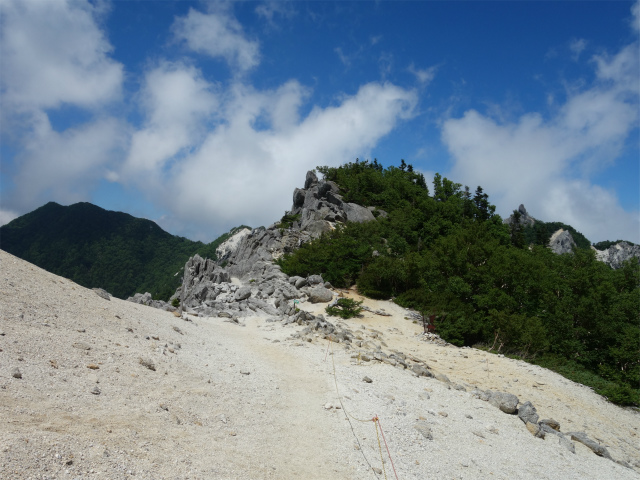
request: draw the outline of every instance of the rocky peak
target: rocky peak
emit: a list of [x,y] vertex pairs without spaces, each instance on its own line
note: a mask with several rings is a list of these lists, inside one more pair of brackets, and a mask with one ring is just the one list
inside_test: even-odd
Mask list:
[[576,246],[576,244],[571,234],[568,230],[558,229],[551,237],[549,243],[549,247],[554,253],[558,254],[571,253]]
[[624,261],[628,260],[634,257],[640,259],[640,245],[633,245],[627,242],[623,241],[615,244],[604,250],[598,250],[594,247],[590,247],[595,251],[598,260],[608,264],[611,268],[616,269],[620,268]]
[[332,181],[319,180],[314,171],[309,171],[306,175],[303,189],[296,188],[293,193],[293,204],[287,216],[294,219],[286,226],[276,223],[267,228],[262,227],[249,232],[239,232],[224,243],[225,247],[218,257],[218,265],[225,265],[231,276],[243,278],[257,271],[261,274],[276,267],[272,262],[277,258],[298,248],[302,244],[320,236],[324,232],[334,229],[337,223],[371,221],[376,219],[371,210],[356,204],[343,201],[338,185]]
[[[524,205],[520,204],[517,211],[520,215],[519,224],[523,226],[532,226],[536,223],[536,219],[530,216],[527,211]],[[504,223],[511,224],[515,222],[515,214],[513,214],[504,220]]]

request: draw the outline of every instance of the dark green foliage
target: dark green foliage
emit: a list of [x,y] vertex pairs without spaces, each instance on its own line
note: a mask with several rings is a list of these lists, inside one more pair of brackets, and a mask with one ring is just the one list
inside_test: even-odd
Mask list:
[[[593,247],[597,249],[598,250],[606,250],[612,246],[621,242],[623,242],[623,240],[617,240],[615,241],[603,241],[593,244]],[[628,241],[624,241],[632,246],[636,244]]]
[[229,237],[233,231],[207,245],[169,234],[153,222],[123,213],[107,211],[88,203],[80,203],[67,207],[51,202],[36,210],[0,227],[1,249],[56,274],[68,278],[83,286],[103,288],[118,298],[126,298],[137,292],[151,292],[154,299],[168,300],[180,284],[182,268],[189,257],[197,253],[204,257],[215,258],[216,247]]
[[[469,189],[438,175],[434,177],[434,196],[430,196],[406,165],[384,169],[375,161],[350,163],[338,168],[318,167],[327,179],[337,182],[346,200],[386,210],[388,217],[362,224],[348,224],[301,248],[280,261],[284,272],[303,276],[318,273],[335,285],[345,287],[356,283],[361,294],[381,299],[395,297],[396,302],[428,316],[434,315],[436,332],[455,345],[493,345],[494,350],[528,360],[542,361],[566,376],[591,386],[615,403],[638,404],[640,377],[640,327],[637,322],[640,309],[640,264],[629,262],[616,271],[596,260],[586,238],[569,226],[559,223],[538,222],[532,227],[507,226],[503,224],[480,186],[473,195]],[[560,228],[570,231],[579,248],[571,255],[556,255],[546,247],[550,235]]]
[[331,306],[327,306],[325,310],[327,314],[340,317],[344,319],[352,318],[357,316],[361,313],[362,309],[360,306],[363,302],[354,300],[349,298],[341,298],[337,300],[336,304]]
[[547,246],[551,237],[551,235],[560,229],[567,230],[570,232],[579,249],[590,249],[591,245],[590,241],[581,233],[576,230],[571,226],[560,222],[545,222],[537,220],[533,226],[529,225],[523,228],[523,234],[526,245],[534,244],[537,245]]

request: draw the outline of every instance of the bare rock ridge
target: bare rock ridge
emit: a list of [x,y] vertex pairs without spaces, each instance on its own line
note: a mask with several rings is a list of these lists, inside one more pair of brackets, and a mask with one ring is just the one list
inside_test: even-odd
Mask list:
[[[520,225],[525,226],[532,226],[536,223],[536,219],[535,219],[529,215],[524,205],[520,204],[517,210],[520,216],[517,221]],[[504,223],[508,224],[512,224],[516,221],[514,213],[512,215],[505,219]]]
[[[640,245],[633,245],[627,242],[621,241],[605,250],[597,250],[594,246],[590,247],[596,252],[596,258],[614,269],[620,268],[625,261],[635,257],[640,259]],[[576,243],[570,231],[560,228],[551,235],[548,246],[554,253],[559,254],[571,253],[576,246]],[[504,223],[510,225],[516,222],[523,227],[532,227],[539,221],[530,215],[522,203],[517,210],[518,214],[513,214],[504,220]]]
[[635,257],[636,258],[640,258],[640,245],[632,245],[627,242],[622,241],[609,247],[607,250],[598,250],[592,247],[595,250],[597,259],[609,265],[613,268],[616,269],[620,268],[625,261]]
[[239,231],[220,246],[217,251],[219,258],[216,262],[196,255],[186,262],[182,284],[174,298],[180,298],[180,304],[183,311],[205,316],[235,318],[258,315],[268,315],[283,319],[296,313],[295,302],[328,303],[334,298],[319,275],[313,275],[306,279],[298,277],[288,278],[273,261],[285,253],[291,252],[304,243],[334,228],[337,223],[352,221],[357,222],[376,221],[370,209],[342,200],[337,184],[318,180],[314,172],[310,171],[306,176],[304,189],[294,189],[293,204],[288,216],[291,220],[287,225],[277,224],[252,230],[244,229]]

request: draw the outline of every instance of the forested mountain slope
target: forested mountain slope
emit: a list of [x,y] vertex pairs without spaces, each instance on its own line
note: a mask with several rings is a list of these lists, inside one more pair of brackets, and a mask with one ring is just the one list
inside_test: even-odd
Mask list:
[[152,221],[138,218],[119,212],[108,211],[89,203],[78,203],[68,207],[51,202],[0,227],[0,248],[16,256],[58,275],[68,278],[85,287],[100,287],[120,298],[125,298],[137,292],[151,292],[156,299],[167,300],[175,291],[180,282],[181,276],[180,272],[188,258],[196,253],[214,259],[217,245],[227,238],[228,234],[207,245],[169,234]]

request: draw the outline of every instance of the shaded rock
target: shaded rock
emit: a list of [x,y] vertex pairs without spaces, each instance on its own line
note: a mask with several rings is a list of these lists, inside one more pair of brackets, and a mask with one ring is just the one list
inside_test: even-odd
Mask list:
[[560,431],[560,423],[553,419],[544,419],[539,421],[540,424],[543,424],[547,426],[556,431]]
[[307,282],[309,285],[313,285],[324,284],[324,282],[323,278],[319,275],[312,275],[308,277],[307,278]]
[[96,386],[94,386],[90,393],[95,395],[99,395],[101,394],[101,390]]
[[509,393],[496,391],[497,392],[492,392],[488,402],[498,408],[502,411],[509,414],[513,414],[516,412],[519,401],[517,396]]
[[312,288],[309,292],[309,301],[312,303],[326,303],[330,302],[333,298],[333,293],[329,290],[322,286],[317,286]]
[[76,342],[71,345],[75,348],[83,350],[91,350],[91,346],[83,342]]
[[234,299],[236,301],[240,301],[248,299],[251,295],[252,294],[251,289],[250,287],[242,287],[236,291]]
[[100,297],[106,300],[110,301],[110,295],[106,290],[99,288],[93,288],[92,290]]
[[591,449],[596,455],[613,460],[608,451],[605,447],[592,440],[583,432],[568,432],[567,435],[573,440],[581,443]]
[[531,404],[532,403],[528,401],[521,405],[518,409],[517,413],[519,418],[526,424],[528,423],[537,424],[539,417],[536,411],[536,408]]
[[363,376],[363,381],[367,383],[372,383],[372,379],[367,376],[365,376],[364,378]]
[[451,383],[451,382],[446,375],[442,374],[438,373],[440,374],[435,374],[435,379],[445,383]]
[[20,370],[17,367],[12,370],[12,377],[18,379],[22,379],[22,374]]
[[552,234],[551,238],[549,242],[549,247],[553,252],[557,254],[572,253],[573,249],[577,246],[570,232],[562,229],[560,229]]
[[529,430],[535,437],[544,439],[545,437],[545,433],[537,424],[529,422],[526,422],[526,426],[527,430]]
[[433,378],[434,377],[433,373],[422,365],[417,364],[413,364],[415,365],[412,365],[411,369],[417,376],[421,376]]

